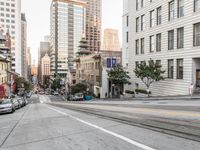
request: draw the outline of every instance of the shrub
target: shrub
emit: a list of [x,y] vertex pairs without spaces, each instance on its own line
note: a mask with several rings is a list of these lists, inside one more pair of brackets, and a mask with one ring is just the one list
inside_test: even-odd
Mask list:
[[128,94],[135,94],[135,92],[134,91],[126,90],[125,93]]
[[135,91],[136,93],[147,94],[151,94],[151,90],[149,93],[145,90],[143,89],[136,89]]

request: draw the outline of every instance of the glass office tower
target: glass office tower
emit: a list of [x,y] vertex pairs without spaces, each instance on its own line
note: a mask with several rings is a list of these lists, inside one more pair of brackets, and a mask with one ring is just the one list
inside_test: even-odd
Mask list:
[[51,37],[51,74],[53,75],[57,74],[62,77],[65,77],[68,72],[72,69],[74,69],[74,65],[73,60],[76,55],[78,51],[78,46],[82,36],[85,32],[85,12],[86,4],[84,1],[74,0],[53,0],[51,6]]

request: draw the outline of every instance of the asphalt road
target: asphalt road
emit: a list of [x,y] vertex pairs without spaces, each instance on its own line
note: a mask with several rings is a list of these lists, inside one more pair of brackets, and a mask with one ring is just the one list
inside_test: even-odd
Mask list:
[[[53,105],[58,103],[67,104],[57,97],[52,97],[40,96],[40,98],[34,96],[32,99],[32,103],[22,109],[18,110],[14,114],[0,115],[0,149],[5,150],[200,150],[200,143],[195,141],[163,133],[140,127],[129,125],[125,122],[121,122],[100,116],[84,112],[58,107]],[[85,104],[69,103],[71,107],[74,105],[78,106],[83,105],[89,109],[88,107],[94,107],[99,110],[103,113],[103,108],[108,109],[105,104],[97,105],[99,104]],[[172,117],[184,116],[181,120],[186,118],[188,114],[179,114]],[[190,120],[198,121],[200,119],[198,115]],[[126,112],[130,107],[125,107]],[[166,118],[171,115],[166,113]],[[120,104],[121,111],[124,111]],[[145,116],[144,112],[140,116]],[[135,107],[134,111],[138,111]],[[111,112],[114,113],[115,109]],[[191,116],[187,117],[191,119]],[[152,114],[156,112],[151,112]]]

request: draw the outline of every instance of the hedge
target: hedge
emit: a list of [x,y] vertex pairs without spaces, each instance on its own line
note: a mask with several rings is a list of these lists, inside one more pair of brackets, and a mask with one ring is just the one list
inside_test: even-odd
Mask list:
[[[135,92],[138,93],[144,94],[148,94],[148,93],[146,90],[142,89],[136,89]],[[150,94],[151,94],[151,90],[149,93]]]
[[126,90],[125,93],[128,94],[135,94],[135,92],[134,91]]

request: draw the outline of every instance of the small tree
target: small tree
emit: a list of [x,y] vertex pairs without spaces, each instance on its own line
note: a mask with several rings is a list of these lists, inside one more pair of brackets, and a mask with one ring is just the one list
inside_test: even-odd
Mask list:
[[114,84],[120,88],[120,91],[122,94],[123,90],[123,85],[130,84],[132,83],[129,82],[130,76],[128,74],[130,73],[126,71],[125,71],[121,65],[116,65],[115,67],[108,71],[107,71],[109,79]]
[[72,93],[73,95],[77,93],[85,93],[87,90],[87,85],[80,83],[77,84],[73,86],[72,87],[71,95]]
[[55,92],[56,90],[61,88],[62,86],[61,85],[61,81],[62,81],[60,77],[58,77],[54,79],[52,84],[51,87]]
[[15,93],[18,93],[23,87],[23,91],[25,92],[29,92],[33,89],[33,85],[28,81],[26,81],[23,77],[19,77],[15,79],[16,89]]
[[161,65],[157,63],[152,60],[151,59],[148,63],[144,62],[139,65],[135,67],[137,68],[134,70],[136,77],[141,79],[144,84],[145,84],[147,88],[148,95],[148,97],[150,93],[149,89],[152,83],[157,82],[161,80],[164,80],[164,77],[162,75],[166,72],[160,68],[162,68],[162,66]]

